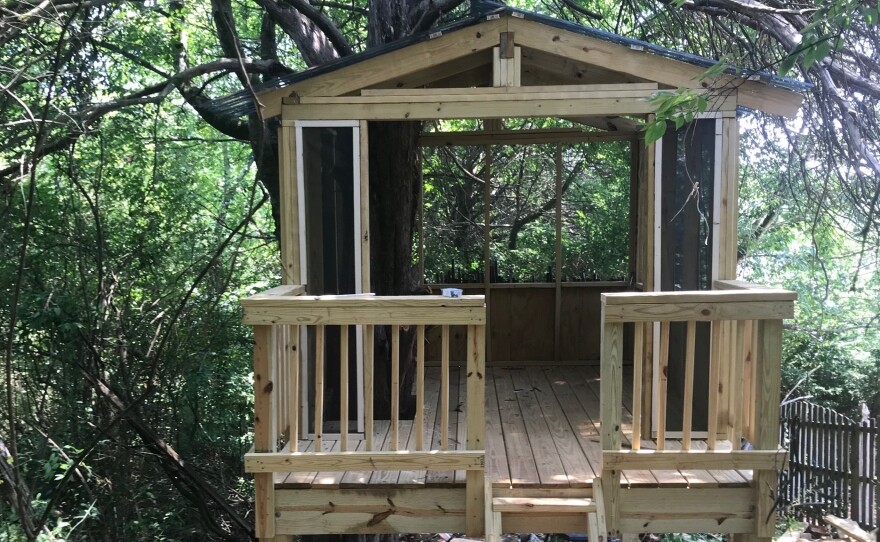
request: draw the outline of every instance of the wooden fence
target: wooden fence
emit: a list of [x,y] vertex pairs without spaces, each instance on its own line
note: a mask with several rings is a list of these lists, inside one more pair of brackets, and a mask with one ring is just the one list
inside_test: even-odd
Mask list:
[[786,513],[800,519],[817,522],[827,513],[857,521],[862,528],[869,530],[877,528],[880,521],[878,510],[880,503],[880,468],[878,464],[878,422],[877,418],[862,422],[858,422],[832,410],[803,401],[783,405],[781,410],[783,443],[790,451],[789,469],[781,474],[780,495]]

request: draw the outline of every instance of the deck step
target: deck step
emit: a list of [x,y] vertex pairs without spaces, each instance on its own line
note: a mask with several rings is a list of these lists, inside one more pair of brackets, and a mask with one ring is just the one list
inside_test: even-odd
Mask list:
[[493,511],[506,513],[515,512],[567,513],[586,513],[595,512],[596,508],[594,501],[588,498],[548,498],[542,497],[538,498],[524,497],[497,497],[492,499]]

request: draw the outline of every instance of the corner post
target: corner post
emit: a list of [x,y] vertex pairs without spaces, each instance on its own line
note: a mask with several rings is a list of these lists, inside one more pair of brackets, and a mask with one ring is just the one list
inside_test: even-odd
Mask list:
[[[469,325],[467,339],[467,402],[466,406],[467,430],[466,450],[485,450],[485,325]],[[486,507],[491,505],[491,501],[486,502],[487,492],[485,485],[485,474],[483,470],[468,470],[466,476],[466,488],[465,523],[467,536],[480,536],[485,534],[485,521]]]
[[[276,452],[278,438],[277,421],[276,366],[275,331],[272,325],[254,325],[254,398],[255,402],[254,421],[254,452]],[[255,473],[255,531],[258,538],[270,539],[275,537],[275,502],[273,473]]]
[[[778,448],[779,430],[782,342],[783,320],[762,320],[757,322],[757,348],[754,367],[756,379],[754,412],[755,426],[755,435],[754,448],[761,450],[774,450]],[[756,524],[755,535],[758,540],[770,541],[774,534],[776,513],[775,504],[777,496],[777,472],[773,470],[759,470],[754,472],[754,486],[756,493]]]
[[[605,300],[603,294],[602,305],[602,319],[603,325],[601,333],[600,388],[601,445],[603,451],[618,451],[621,446],[622,370],[624,323],[605,321]],[[618,535],[620,527],[617,507],[619,500],[621,471],[615,469],[607,470],[603,467],[601,474],[601,484],[608,531]]]

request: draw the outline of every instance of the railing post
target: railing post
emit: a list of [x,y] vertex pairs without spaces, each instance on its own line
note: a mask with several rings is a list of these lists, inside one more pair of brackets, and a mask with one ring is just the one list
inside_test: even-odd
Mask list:
[[[601,334],[600,385],[600,401],[601,443],[603,451],[618,451],[621,447],[622,372],[624,323],[604,323]],[[601,474],[601,482],[603,490],[607,529],[614,534],[619,533],[619,522],[617,506],[619,501],[620,481],[620,470],[603,470]],[[604,307],[602,321],[605,322]]]
[[[485,325],[469,325],[467,339],[467,435],[466,446],[467,450],[485,450],[485,444]],[[483,470],[468,470],[466,476],[466,533],[470,536],[485,535],[485,506],[491,503],[486,503],[485,475]]]
[[[778,446],[778,430],[780,415],[780,397],[782,346],[782,320],[761,320],[756,323],[757,347],[754,363],[755,377],[755,400],[754,407],[755,433],[754,448],[762,450],[775,450]],[[775,528],[777,488],[777,474],[775,470],[759,470],[754,472],[754,484],[756,492],[756,528],[755,535],[760,539],[770,540],[774,534]]]
[[[256,325],[254,329],[254,399],[255,403],[254,426],[254,452],[275,452],[277,447],[277,418],[276,369],[275,328],[269,325]],[[274,479],[272,473],[256,473],[255,478],[256,534],[257,538],[271,538],[275,536],[275,510]]]

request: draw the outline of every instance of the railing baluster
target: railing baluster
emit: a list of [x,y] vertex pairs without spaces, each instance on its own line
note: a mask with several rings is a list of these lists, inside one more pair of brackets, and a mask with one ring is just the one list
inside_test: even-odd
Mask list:
[[288,359],[289,363],[288,382],[288,386],[290,390],[290,398],[288,404],[289,434],[290,452],[298,452],[299,428],[299,387],[300,355],[299,346],[300,326],[288,326]]
[[349,325],[341,325],[340,328],[340,447],[341,451],[348,451],[348,440],[349,400],[348,393],[349,389],[348,374],[349,342]]
[[632,429],[632,437],[631,442],[632,450],[640,450],[641,444],[641,430],[642,390],[644,374],[644,340],[645,324],[640,322],[634,323],[633,382]]
[[364,361],[363,365],[364,381],[364,416],[365,446],[367,451],[373,451],[373,393],[374,371],[374,330],[373,325],[364,325]]
[[694,371],[695,355],[696,327],[696,322],[692,320],[687,322],[686,337],[686,349],[685,370],[684,393],[683,418],[682,426],[683,434],[682,442],[683,449],[687,450],[691,450],[691,434],[692,428],[693,406]]
[[416,401],[415,427],[413,429],[416,433],[416,450],[424,450],[424,420],[425,386],[425,325],[417,325],[417,346]]
[[659,450],[665,450],[666,428],[667,395],[668,379],[668,359],[669,347],[670,325],[670,321],[661,321],[660,326],[659,378],[658,405],[657,442],[656,448]]
[[322,451],[323,417],[324,383],[324,361],[325,339],[325,326],[321,325],[317,325],[315,331],[316,338],[315,343],[315,401],[314,426],[315,442],[314,446],[316,451]]
[[708,413],[707,430],[708,432],[706,445],[709,450],[714,450],[716,447],[718,427],[719,379],[721,355],[721,345],[722,321],[712,321],[711,326],[711,345],[709,358],[708,393]]
[[732,400],[731,425],[732,434],[728,437],[735,447],[741,440],[743,432],[743,407],[745,399],[745,393],[744,356],[746,351],[745,342],[745,332],[746,322],[742,320],[737,320],[735,324],[734,338],[735,342],[734,347],[734,356],[733,358],[734,366],[731,372],[733,376],[730,384],[734,387],[731,391]]
[[391,381],[390,386],[391,390],[391,441],[390,449],[396,452],[399,448],[399,371],[400,343],[400,325],[391,325]]
[[440,409],[441,413],[441,431],[440,450],[447,450],[448,444],[449,408],[449,325],[443,325],[441,329],[441,389],[440,391],[441,401]]

